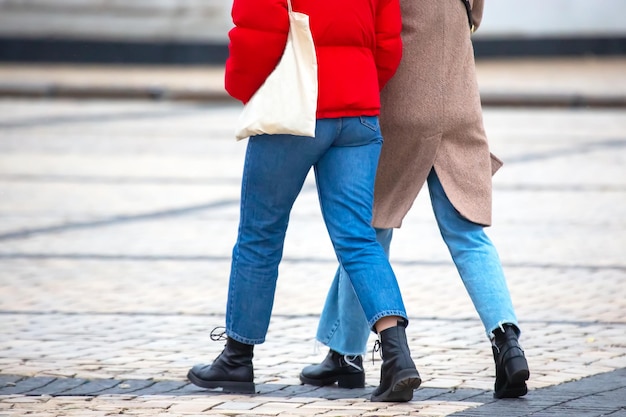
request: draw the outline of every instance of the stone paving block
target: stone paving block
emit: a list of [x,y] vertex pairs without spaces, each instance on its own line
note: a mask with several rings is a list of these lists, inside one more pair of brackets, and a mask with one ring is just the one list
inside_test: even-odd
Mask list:
[[84,384],[88,383],[89,381],[85,379],[75,378],[56,378],[51,382],[42,387],[37,388],[24,393],[24,394],[33,396],[44,395],[51,395],[49,396],[59,395],[72,390],[79,387]]
[[450,393],[451,389],[441,388],[434,388],[426,387],[422,385],[420,388],[414,391],[414,400],[421,401],[429,400],[435,398],[437,398],[441,396],[445,396]]
[[1,375],[0,373],[0,391],[2,388],[9,387],[14,387],[17,383],[20,380],[24,378],[22,376],[14,375]]
[[45,386],[56,380],[56,378],[48,377],[40,377],[38,378],[22,378],[15,382],[15,385],[8,385],[0,388],[0,395],[23,394],[28,392]]
[[280,412],[279,416],[282,417],[300,417],[313,416],[317,416],[322,415],[313,410],[309,410],[305,411],[300,408],[296,410],[295,410],[293,414],[285,411],[286,412]]
[[229,401],[213,407],[213,409],[220,410],[239,410],[237,411],[246,410],[250,410],[254,408],[259,406],[258,402],[233,401]]
[[[256,393],[262,395],[266,395],[287,396],[286,391],[282,391],[289,385],[287,384],[269,384],[255,384],[256,388]],[[315,388],[311,388],[311,391],[314,391]]]
[[375,408],[371,406],[369,410],[362,410],[350,408],[328,411],[322,414],[322,415],[327,416],[345,417],[352,416],[361,416],[364,411],[370,411]]
[[381,403],[375,403],[368,401],[364,401],[364,399],[353,399],[347,398],[343,399],[329,400],[325,398],[313,398],[310,402],[301,405],[298,409],[299,411],[310,410],[316,410],[316,413],[324,414],[332,410],[333,413],[348,413],[350,410],[362,413],[385,408],[388,405]]
[[573,409],[566,406],[555,406],[544,410],[540,410],[532,414],[533,416],[542,417],[550,417],[556,415],[566,417],[601,417],[606,415],[604,413],[592,410],[577,409]]
[[[168,411],[176,414],[177,413],[183,414],[188,413],[203,413],[207,411],[212,409],[215,405],[210,401],[206,402],[201,399],[195,399],[191,401],[187,401],[180,403],[176,403],[169,407]],[[217,410],[217,412],[227,414],[231,414],[227,411],[223,410]]]
[[31,396],[27,396],[19,395],[21,396],[17,396],[5,399],[6,403],[17,404],[26,404],[28,407],[28,404],[38,404],[44,402],[45,402],[49,399],[47,397]]
[[152,384],[133,392],[133,395],[141,396],[148,395],[161,395],[171,393],[176,391],[188,385],[188,383],[183,381],[158,381]]
[[[132,408],[136,410],[143,410],[143,413],[151,414],[153,409],[156,410],[160,409],[162,410],[166,410],[180,401],[175,397],[171,397],[168,399],[153,399],[149,396],[144,396],[146,397],[137,398],[132,401]],[[129,403],[127,400],[125,403],[107,404],[112,409],[117,409],[124,408],[128,408]]]
[[138,391],[148,388],[156,383],[152,380],[144,380],[134,379],[132,380],[121,380],[120,383],[109,388],[103,390],[98,393],[99,396],[110,395],[126,395],[133,394]]
[[[447,390],[438,395],[431,395],[427,398],[433,400],[458,401],[471,401],[481,403],[485,403],[492,399],[492,393],[481,390],[473,389],[458,389],[454,390]],[[417,390],[414,396],[414,400],[417,397],[422,397],[421,390]]]
[[80,395],[91,396],[96,395],[104,391],[120,384],[120,380],[110,379],[103,379],[99,380],[87,380],[85,383],[61,393],[62,395],[67,396],[82,396]]
[[597,394],[596,402],[600,404],[619,404],[621,400],[623,406],[623,410],[626,411],[626,382],[624,382],[622,387],[612,390],[608,389]]
[[473,407],[480,406],[480,403],[464,402],[445,402],[427,401],[420,404],[419,414],[415,415],[424,416],[442,416],[453,415],[458,412],[462,413]]

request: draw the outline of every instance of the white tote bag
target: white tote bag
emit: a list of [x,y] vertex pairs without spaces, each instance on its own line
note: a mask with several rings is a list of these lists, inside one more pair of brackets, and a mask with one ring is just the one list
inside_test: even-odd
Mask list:
[[235,132],[237,140],[260,134],[290,134],[311,137],[315,137],[316,115],[318,91],[317,72],[317,62],[313,40],[309,24],[309,15],[292,11],[291,0],[287,0],[290,26],[286,46],[282,57],[277,66],[243,109]]

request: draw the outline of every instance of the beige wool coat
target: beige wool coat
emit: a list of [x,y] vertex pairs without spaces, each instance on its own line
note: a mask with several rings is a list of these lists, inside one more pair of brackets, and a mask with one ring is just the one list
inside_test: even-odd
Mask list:
[[[474,55],[466,9],[461,0],[401,0],[403,19],[403,58],[397,72],[381,93],[381,128],[384,139],[376,180],[373,225],[380,228],[398,228],[422,188],[431,169],[434,168],[451,203],[466,218],[473,222],[487,226],[491,224],[492,188],[491,177],[503,163],[490,153],[484,129],[481,106],[475,70]],[[472,9],[476,26],[482,17],[483,0],[474,0]]]

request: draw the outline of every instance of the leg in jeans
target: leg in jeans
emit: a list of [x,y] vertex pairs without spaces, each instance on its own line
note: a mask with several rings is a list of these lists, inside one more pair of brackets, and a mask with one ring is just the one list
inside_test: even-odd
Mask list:
[[[344,268],[340,264],[338,268],[328,293],[318,326],[316,338],[320,342],[327,346],[332,350],[343,355],[353,356],[362,354],[366,351],[366,347],[370,332],[367,321],[350,280]],[[393,229],[376,229],[376,239],[383,248],[387,257],[389,257],[389,246]]]
[[430,173],[427,180],[433,210],[442,236],[449,249],[450,253],[466,289],[483,324],[489,338],[493,337],[493,331],[505,323],[517,325],[517,320],[498,254],[495,247],[484,231],[484,227],[462,217],[449,201],[433,168]]
[[529,370],[527,361],[518,340],[520,332],[510,295],[497,251],[485,233],[483,226],[473,223],[462,217],[449,201],[433,168],[427,179],[432,205],[441,234],[448,247],[454,262],[488,336],[491,340],[496,372],[494,391],[494,398],[515,398],[527,394],[526,382],[529,378]]
[[[525,381],[529,378],[528,366],[522,350],[517,340],[519,329],[508,289],[497,252],[481,226],[473,223],[462,217],[454,208],[448,199],[433,169],[427,179],[433,208],[442,236],[447,244],[458,271],[480,317],[488,336],[492,340],[494,357],[496,364],[496,381],[493,395],[498,398],[524,396],[527,390]],[[318,328],[317,339],[328,346],[333,351],[343,354],[354,354],[361,351],[366,336],[364,319],[352,291],[350,282],[345,276],[345,272],[340,267],[334,280],[321,316]],[[377,238],[388,254],[393,229],[377,229]],[[325,375],[347,372],[335,363],[333,369],[326,363]],[[319,373],[320,364],[304,368],[302,375]]]
[[[226,318],[226,330],[229,337],[245,344],[263,343],[268,328],[275,291],[277,275],[290,211],[311,166],[315,166],[320,202],[327,227],[340,262],[351,274],[351,280],[372,328],[379,319],[388,316],[397,316],[407,319],[395,276],[382,250],[375,240],[375,234],[370,225],[373,196],[373,182],[382,140],[376,117],[348,118],[319,120],[315,139],[294,137],[289,135],[262,135],[250,139],[246,156],[242,188],[239,233],[233,253]],[[378,287],[382,291],[371,291]]]
[[[481,226],[471,222],[461,216],[452,205],[445,193],[433,169],[428,178],[428,186],[433,208],[442,236],[449,248],[453,260],[483,324],[488,337],[503,323],[518,324],[497,251]],[[353,337],[364,333],[354,328],[346,329],[346,324],[355,325],[361,317],[358,307],[358,302],[352,295],[349,281],[345,275],[345,271],[339,268],[325,304],[318,328],[317,339],[339,353],[353,355],[360,351],[362,337]],[[389,247],[392,235],[390,229],[377,229],[377,237],[382,246]]]
[[237,241],[233,250],[226,314],[226,345],[221,354],[210,364],[197,364],[188,371],[187,377],[193,384],[205,388],[221,388],[227,392],[255,393],[253,362],[253,344],[262,343],[265,339],[272,309],[279,263],[281,259],[285,234],[291,209],[310,169],[332,143],[331,126],[327,123],[318,123],[319,136],[314,140],[286,135],[261,135],[249,139],[245,161],[241,192],[240,221]]
[[377,118],[373,117],[345,118],[339,137],[315,166],[316,179],[323,216],[340,263],[347,272],[370,328],[381,318],[387,316],[397,316],[407,319],[402,299],[395,275],[381,246],[377,243],[375,232],[371,225],[374,181],[382,140],[378,126]]
[[[381,375],[381,383],[372,396],[373,401],[409,401],[421,380],[410,355],[404,328],[408,322],[397,282],[381,247],[376,243],[374,231],[370,224],[373,199],[373,183],[382,140],[376,117],[319,120],[315,140],[283,135],[261,136],[249,140],[242,187],[240,223],[237,242],[234,246],[226,314],[227,346],[212,365],[195,365],[187,375],[194,384],[207,388],[220,387],[248,392],[253,389],[252,346],[265,340],[272,309],[277,277],[290,211],[311,166],[315,169],[322,212],[338,258],[349,274],[370,326],[379,330],[384,353]],[[380,324],[392,318],[402,319],[387,329]]]
[[[413,391],[421,384],[421,379],[410,356],[405,330],[408,321],[397,281],[383,249],[376,241],[376,234],[371,225],[374,183],[378,159],[382,142],[377,117],[362,117],[347,120],[338,139],[316,166],[316,176],[322,213],[339,261],[345,271],[361,307],[358,312],[365,317],[366,329],[376,329],[380,339],[382,358],[380,385],[372,392],[371,401],[408,401],[413,398]],[[305,370],[301,375],[301,381],[323,385],[337,381],[341,386],[343,377],[345,383],[353,383],[345,378],[364,376],[362,369],[344,372],[340,375],[328,375],[323,366],[314,373],[314,379],[308,379]],[[392,323],[380,324],[388,319],[393,319]],[[332,354],[328,361],[335,364]]]
[[315,139],[296,137],[289,135],[261,135],[249,138],[242,181],[240,219],[237,243],[233,250],[226,314],[226,330],[228,337],[246,344],[258,344],[264,342],[272,310],[279,264],[282,257],[284,240],[291,209],[310,169],[328,149],[332,143],[335,123],[327,120],[319,120]]

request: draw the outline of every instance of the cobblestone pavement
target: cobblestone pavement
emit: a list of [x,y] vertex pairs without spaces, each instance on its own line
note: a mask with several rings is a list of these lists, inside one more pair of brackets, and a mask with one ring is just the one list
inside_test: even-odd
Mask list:
[[408,329],[412,354],[425,381],[410,403],[374,403],[367,400],[379,377],[379,357],[366,356],[367,388],[353,390],[301,386],[296,375],[303,366],[322,360],[327,349],[314,343],[316,324],[336,263],[319,211],[314,184],[310,177],[293,211],[268,339],[255,350],[256,395],[236,395],[198,389],[188,383],[184,375],[194,363],[211,361],[224,347],[207,336],[213,327],[223,325],[229,258],[237,228],[239,182],[245,144],[233,140],[232,127],[240,109],[234,105],[173,102],[38,100],[2,99],[0,111],[0,417],[39,417],[128,415],[155,416],[501,416],[626,416],[626,111],[614,109],[486,109],[485,120],[493,151],[506,162],[494,179],[494,226],[488,230],[500,253],[523,331],[522,340],[531,367],[530,394],[519,400],[492,399],[493,369],[490,346],[437,230],[426,194],[421,195],[393,241],[392,258],[412,321]]

